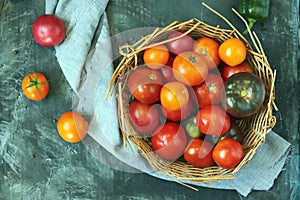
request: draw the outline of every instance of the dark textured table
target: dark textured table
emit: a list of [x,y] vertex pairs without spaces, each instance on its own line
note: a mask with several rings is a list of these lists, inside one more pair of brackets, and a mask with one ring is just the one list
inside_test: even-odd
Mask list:
[[[44,48],[35,43],[31,34],[31,26],[36,17],[44,13],[44,1],[16,0],[0,0],[0,113],[0,199],[10,200],[26,199],[176,199],[299,199],[299,101],[300,95],[299,91],[298,30],[299,0],[286,1],[272,0],[269,18],[262,23],[255,25],[255,30],[260,37],[271,66],[277,71],[276,88],[276,103],[279,109],[275,114],[278,122],[273,130],[292,144],[292,148],[283,170],[278,177],[270,191],[253,191],[247,198],[240,196],[237,192],[202,188],[197,192],[177,184],[157,179],[145,174],[135,173],[130,173],[114,170],[93,157],[82,143],[74,144],[68,144],[59,137],[56,130],[56,121],[62,113],[72,108],[72,97],[73,93],[64,76],[56,60],[54,48]],[[112,34],[139,27],[163,26],[175,20],[184,20],[195,17],[214,25],[226,26],[224,22],[201,6],[201,1],[192,0],[188,1],[146,1],[112,0],[107,9]],[[33,102],[23,97],[21,89],[21,82],[24,75],[34,71],[38,71],[44,73],[50,81],[50,92],[48,97],[40,102]],[[238,26],[243,28],[242,24],[229,8],[236,6],[237,1],[232,0],[220,1],[206,1]]]

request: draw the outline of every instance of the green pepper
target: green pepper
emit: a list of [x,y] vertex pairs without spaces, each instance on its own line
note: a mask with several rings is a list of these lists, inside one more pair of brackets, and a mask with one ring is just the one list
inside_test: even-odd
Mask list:
[[[266,19],[268,17],[269,13],[270,0],[239,0],[238,11],[243,17],[247,19],[249,24],[248,23],[250,30],[256,22],[259,21]],[[247,30],[243,33],[245,34],[248,32]]]

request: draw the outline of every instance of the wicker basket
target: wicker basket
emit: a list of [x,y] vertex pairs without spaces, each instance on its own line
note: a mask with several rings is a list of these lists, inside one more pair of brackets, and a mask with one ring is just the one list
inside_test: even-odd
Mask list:
[[[107,94],[115,87],[117,92],[120,130],[122,131],[125,146],[133,144],[138,150],[148,161],[157,173],[163,174],[180,183],[184,180],[207,183],[224,179],[233,179],[236,172],[253,158],[257,149],[265,140],[266,135],[276,123],[276,119],[272,114],[272,109],[276,107],[274,103],[275,96],[274,89],[275,74],[272,70],[267,60],[260,42],[255,33],[250,31],[245,20],[233,9],[233,10],[245,23],[248,29],[252,44],[255,48],[255,50],[240,32],[225,18],[217,12],[204,4],[209,9],[226,21],[232,29],[228,30],[218,27],[211,26],[197,19],[192,19],[185,22],[180,22],[176,21],[165,27],[156,29],[153,33],[146,36],[141,39],[136,43],[132,45],[125,45],[120,48],[120,51],[124,56],[113,74],[110,87]],[[247,62],[254,68],[254,73],[262,79],[266,87],[266,98],[264,104],[260,110],[253,116],[240,120],[239,125],[243,133],[244,139],[242,145],[244,150],[245,156],[238,166],[232,169],[226,169],[216,166],[205,168],[200,168],[194,167],[188,164],[183,160],[178,160],[171,163],[161,158],[153,152],[152,146],[149,138],[145,138],[140,136],[133,127],[128,116],[128,105],[130,97],[126,84],[128,71],[137,68],[141,63],[141,56],[144,50],[153,46],[169,42],[166,38],[167,33],[177,30],[182,30],[186,33],[196,37],[205,36],[212,38],[220,43],[227,39],[235,37],[243,40],[247,48]]]

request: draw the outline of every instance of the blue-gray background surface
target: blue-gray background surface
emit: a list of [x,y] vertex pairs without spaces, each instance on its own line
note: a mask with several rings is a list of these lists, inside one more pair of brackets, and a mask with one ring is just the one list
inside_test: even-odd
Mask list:
[[[82,144],[68,144],[59,137],[56,131],[56,121],[62,113],[72,108],[72,97],[73,93],[56,61],[54,49],[41,47],[35,43],[31,35],[31,25],[38,16],[44,13],[44,1],[16,0],[0,0],[0,140],[0,199],[129,199],[294,199],[299,198],[299,95],[298,60],[298,26],[299,0],[284,1],[276,0],[271,1],[270,17],[262,23],[255,24],[255,30],[260,37],[271,66],[277,71],[276,88],[276,101],[279,111],[274,113],[277,117],[277,124],[274,130],[293,145],[290,155],[284,168],[270,191],[254,191],[247,197],[242,197],[234,191],[229,191],[199,188],[199,193],[174,183],[160,180],[144,174],[128,173],[115,170],[100,162],[91,155]],[[107,11],[112,35],[136,27],[163,26],[175,20],[185,20],[196,17],[212,25],[226,25],[223,21],[201,6],[201,1],[192,0],[188,1],[173,0],[169,1],[156,0],[148,1],[110,0]],[[23,76],[31,71],[38,71],[44,73],[50,81],[50,92],[48,97],[40,102],[33,102],[26,99],[20,89]],[[230,9],[236,5],[237,0],[228,0],[224,1],[212,0],[207,2],[236,24],[240,28],[244,27]],[[12,52],[18,50],[17,55]]]

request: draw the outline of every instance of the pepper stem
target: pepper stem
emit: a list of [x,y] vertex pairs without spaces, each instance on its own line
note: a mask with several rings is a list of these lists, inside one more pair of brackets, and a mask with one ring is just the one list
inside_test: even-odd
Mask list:
[[[256,22],[256,20],[252,18],[249,18],[248,21],[248,25],[250,30],[251,30],[253,26]],[[242,33],[244,34],[248,34],[248,29],[247,29]]]

